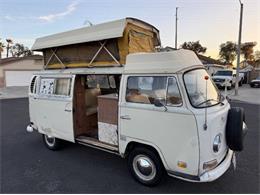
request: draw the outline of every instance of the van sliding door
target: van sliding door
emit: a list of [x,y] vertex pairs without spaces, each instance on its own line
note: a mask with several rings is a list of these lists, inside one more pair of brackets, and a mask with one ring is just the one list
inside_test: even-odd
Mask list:
[[47,77],[48,76],[41,76],[39,79],[38,89],[37,94],[34,98],[36,103],[34,105],[34,110],[37,110],[35,119],[37,118],[36,124],[40,133],[59,138],[68,141],[75,142],[74,138],[73,123],[73,92],[75,76],[70,75],[66,76],[62,76],[56,77],[51,76]]

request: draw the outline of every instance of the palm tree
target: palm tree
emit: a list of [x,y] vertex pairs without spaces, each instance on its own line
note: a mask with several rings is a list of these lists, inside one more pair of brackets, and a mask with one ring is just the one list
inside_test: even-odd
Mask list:
[[0,40],[0,60],[2,57],[2,53],[4,50],[5,45],[4,44],[1,40],[1,37]]
[[8,58],[9,53],[10,45],[11,44],[13,43],[12,39],[8,38],[7,40],[6,38],[7,46],[7,52],[6,57]]

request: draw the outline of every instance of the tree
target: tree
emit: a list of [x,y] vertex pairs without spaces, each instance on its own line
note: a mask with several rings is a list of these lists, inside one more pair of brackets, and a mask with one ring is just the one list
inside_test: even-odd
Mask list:
[[207,48],[202,46],[199,42],[200,41],[197,41],[193,42],[184,42],[181,46],[181,48],[191,50],[195,52],[197,54],[201,53],[205,53],[207,49]]
[[2,53],[4,50],[5,46],[3,42],[1,41],[1,37],[0,40],[0,60],[2,57]]
[[254,59],[254,50],[253,50],[257,43],[255,42],[245,42],[247,43],[243,43],[241,46],[241,53],[243,54],[245,61],[253,61]]
[[256,52],[255,50],[254,59],[257,60],[255,61],[260,60],[260,51],[258,49]]
[[9,55],[9,49],[12,47],[9,45],[13,44],[13,43],[12,39],[8,38],[7,40],[6,38],[7,45],[6,49],[7,47],[7,52],[6,56],[8,59]]
[[16,44],[12,46],[10,50],[12,54],[13,57],[17,57],[28,56],[33,55],[33,53],[30,49],[29,51],[29,48],[24,46],[23,44],[17,43]]
[[220,59],[224,61],[224,63],[228,64],[232,64],[235,59],[236,55],[237,48],[236,44],[230,41],[225,42],[227,43],[223,43],[220,45],[220,49],[219,53]]

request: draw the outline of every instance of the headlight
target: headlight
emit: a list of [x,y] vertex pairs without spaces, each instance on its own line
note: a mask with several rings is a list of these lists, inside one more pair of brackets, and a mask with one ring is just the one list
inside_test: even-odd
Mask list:
[[214,138],[213,145],[213,150],[216,154],[219,150],[221,145],[221,135],[219,134]]

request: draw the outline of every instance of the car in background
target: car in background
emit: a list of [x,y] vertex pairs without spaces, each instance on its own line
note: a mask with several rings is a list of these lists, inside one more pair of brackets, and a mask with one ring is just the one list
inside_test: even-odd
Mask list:
[[260,87],[260,76],[258,76],[258,77],[250,82],[250,86],[253,88],[254,87]]
[[[226,85],[228,90],[235,86],[236,78],[236,71],[234,70],[227,69],[225,70],[219,70],[213,75],[212,79],[219,89],[220,88],[225,88]],[[239,74],[239,86],[242,86],[242,82],[243,76]]]

